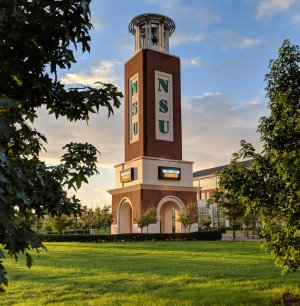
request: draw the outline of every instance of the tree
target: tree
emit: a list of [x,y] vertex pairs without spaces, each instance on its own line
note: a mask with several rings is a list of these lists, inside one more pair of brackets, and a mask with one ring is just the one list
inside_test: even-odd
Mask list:
[[248,214],[243,217],[244,235],[247,237],[249,237],[249,227],[251,227],[252,233],[252,238],[256,237],[255,236],[256,223],[258,215]]
[[90,229],[96,229],[98,230],[102,228],[106,230],[106,229],[110,227],[113,221],[113,217],[111,211],[111,209],[109,205],[103,205],[105,206],[101,208],[100,206],[96,207],[95,210],[91,209],[84,210],[80,219],[83,228]]
[[241,148],[239,152],[233,155],[233,162],[247,158],[251,158],[251,166],[237,169],[231,175],[240,175],[241,183],[235,186],[224,182],[225,189],[237,193],[247,201],[247,209],[253,214],[259,214],[259,218],[264,226],[262,233],[265,245],[270,251],[275,260],[275,264],[284,272],[300,270],[300,240],[298,233],[300,226],[300,65],[300,52],[299,47],[291,44],[289,40],[285,40],[279,50],[277,60],[270,60],[269,71],[265,76],[267,97],[269,100],[268,105],[271,115],[261,118],[258,127],[263,145],[263,153],[257,153],[252,145],[245,141],[241,141]]
[[78,229],[82,229],[83,225],[82,221],[81,220],[78,216],[74,216],[71,223],[70,227],[72,227],[72,230],[73,228],[75,234],[76,234]]
[[242,219],[243,223],[243,227],[244,235],[245,237],[249,237],[249,227],[251,226],[252,222],[251,218],[248,214],[248,216],[244,216]]
[[[75,196],[67,197],[67,190],[71,188],[78,190],[83,182],[87,183],[90,176],[98,173],[96,164],[98,151],[92,144],[69,143],[65,146],[60,165],[48,167],[39,157],[47,138],[33,127],[37,108],[44,107],[57,118],[61,115],[70,121],[89,120],[90,113],[96,113],[102,105],[108,109],[108,115],[113,114],[113,107],[119,107],[122,95],[112,84],[100,84],[99,88],[84,86],[66,88],[57,78],[57,69],[69,68],[76,62],[72,48],[81,47],[82,52],[89,51],[89,31],[92,27],[90,20],[90,0],[67,0],[63,1],[43,0],[0,0],[0,243],[10,256],[17,258],[20,253],[26,254],[28,268],[33,262],[27,250],[43,247],[32,228],[31,215],[40,218],[47,214],[53,216],[80,214],[80,202]],[[7,286],[6,272],[3,263],[4,251],[0,249],[0,291],[4,291],[3,284]],[[29,218],[23,217],[29,214]]]
[[236,228],[240,221],[246,214],[246,210],[245,199],[240,195],[238,191],[241,185],[244,181],[243,177],[238,170],[246,168],[245,164],[237,162],[236,160],[232,160],[230,164],[219,173],[215,174],[219,176],[219,183],[220,191],[217,191],[212,194],[211,198],[207,200],[207,205],[217,204],[221,208],[223,209],[225,217],[230,221],[233,228],[233,240],[237,239],[236,238]]
[[177,220],[178,222],[182,223],[182,224],[186,231],[190,232],[191,227],[194,222],[194,218],[198,215],[198,211],[197,204],[195,203],[191,203],[189,204],[188,204],[184,207],[183,212],[179,212],[179,216]]
[[109,205],[105,205],[103,208],[97,207],[95,210],[95,217],[96,221],[95,228],[99,229],[104,228],[106,231],[108,227],[109,228],[110,228],[113,221],[113,216],[111,212],[111,208]]
[[90,231],[88,230],[94,227],[94,212],[91,208],[83,211],[80,219],[81,221],[82,226],[85,230],[86,228],[88,233]]
[[151,223],[153,223],[157,222],[156,209],[153,207],[142,212],[139,219],[136,220],[137,222],[138,227],[141,229],[141,233],[143,233],[143,228],[146,227],[147,229],[147,234],[148,232],[148,228]]
[[208,205],[215,204],[219,205],[218,206],[223,208],[224,210],[225,217],[229,220],[232,226],[233,230],[233,240],[237,239],[236,238],[236,228],[244,214],[245,214],[245,206],[241,202],[239,198],[237,195],[227,190],[225,191],[221,191],[215,192],[213,193],[211,198],[207,201]]
[[40,218],[35,217],[34,220],[36,231],[38,234],[39,232],[43,227],[43,220],[44,219]]
[[210,226],[212,222],[211,216],[206,217],[208,218],[202,218],[200,221],[201,226],[205,229],[207,230],[210,229]]
[[61,216],[56,216],[50,219],[50,223],[55,231],[59,232],[59,234],[63,234],[64,230],[65,230],[71,226],[72,225],[72,221],[68,216],[64,215],[59,215]]

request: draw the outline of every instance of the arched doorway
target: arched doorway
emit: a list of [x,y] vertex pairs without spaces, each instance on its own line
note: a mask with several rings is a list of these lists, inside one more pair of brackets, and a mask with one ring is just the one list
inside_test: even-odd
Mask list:
[[130,202],[128,199],[124,199],[120,204],[119,206],[118,221],[118,226],[119,228],[118,233],[122,234],[123,233],[132,233],[132,207]]
[[182,232],[182,225],[181,223],[177,221],[179,216],[179,213],[183,211],[183,204],[179,198],[170,196],[162,199],[159,204],[157,210],[158,214],[158,218],[160,222],[160,232],[163,233],[172,233],[176,232],[177,233]]

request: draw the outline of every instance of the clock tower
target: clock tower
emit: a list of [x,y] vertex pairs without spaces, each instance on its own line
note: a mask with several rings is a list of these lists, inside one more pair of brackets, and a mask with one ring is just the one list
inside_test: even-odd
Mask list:
[[[182,160],[181,102],[180,81],[180,58],[169,54],[169,38],[175,30],[175,23],[169,17],[158,14],[143,14],[135,17],[129,23],[129,32],[135,36],[135,54],[125,65],[125,162],[115,166],[115,189],[109,191],[112,195],[112,207],[113,217],[112,234],[122,233],[141,232],[136,223],[142,213],[150,208],[155,208],[158,222],[150,225],[148,231],[153,233],[162,232],[183,232],[183,226],[177,221],[179,213],[184,211],[184,206],[196,203],[196,191],[192,184],[192,162]],[[197,216],[196,214],[192,230],[198,230]]]

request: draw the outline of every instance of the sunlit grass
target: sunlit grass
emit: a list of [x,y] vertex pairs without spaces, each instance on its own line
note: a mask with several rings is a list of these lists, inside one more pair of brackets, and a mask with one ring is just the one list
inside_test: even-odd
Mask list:
[[29,271],[22,260],[17,263],[12,259],[6,259],[5,263],[9,274],[9,286],[5,294],[0,297],[0,304],[7,305],[273,305],[280,304],[281,296],[287,292],[300,295],[300,273],[282,276],[279,270],[275,268],[272,259],[260,249],[258,243],[254,242],[169,242],[115,243],[92,244],[88,243],[47,243],[48,252],[43,252],[38,256],[34,255],[34,265]]

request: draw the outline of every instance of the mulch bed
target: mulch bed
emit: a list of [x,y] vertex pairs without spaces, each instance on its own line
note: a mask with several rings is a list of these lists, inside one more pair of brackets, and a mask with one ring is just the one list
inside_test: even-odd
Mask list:
[[282,300],[284,304],[284,305],[289,306],[300,306],[300,296],[294,296],[290,294],[285,294],[282,298]]

